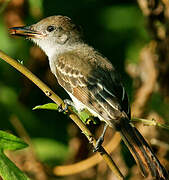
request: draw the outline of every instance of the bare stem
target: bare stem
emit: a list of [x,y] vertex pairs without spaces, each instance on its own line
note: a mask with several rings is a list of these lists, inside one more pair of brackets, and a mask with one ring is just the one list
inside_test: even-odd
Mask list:
[[[65,106],[61,98],[59,97],[45,84],[37,77],[25,67],[12,58],[7,55],[0,50],[0,58],[2,59],[19,71],[29,79],[37,86],[51,99],[58,105],[62,105],[64,108]],[[69,113],[68,111],[69,116],[78,126],[86,136],[91,143],[92,143],[95,148],[96,144],[96,140],[93,135],[85,125],[73,111],[69,108]],[[103,147],[99,153],[101,153],[100,154],[106,162],[115,175],[121,180],[125,178],[123,176],[122,174],[112,159],[109,155],[105,150]]]
[[169,126],[165,125],[167,124],[162,124],[155,121],[157,120],[153,119],[151,120],[139,118],[132,118],[131,121],[134,122],[141,122],[145,125],[150,126],[156,126],[164,129],[169,130]]

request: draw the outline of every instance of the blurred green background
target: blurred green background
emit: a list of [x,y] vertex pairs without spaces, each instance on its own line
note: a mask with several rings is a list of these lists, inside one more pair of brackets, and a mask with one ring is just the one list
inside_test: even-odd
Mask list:
[[[116,1],[104,0],[55,0],[28,0],[23,3],[20,16],[25,25],[30,25],[45,17],[53,15],[66,15],[73,19],[73,21],[82,27],[86,41],[98,50],[111,61],[120,73],[132,103],[133,95],[132,79],[125,72],[125,66],[130,63],[137,64],[139,59],[139,51],[150,41],[151,35],[145,30],[145,20],[136,2],[131,0],[120,0]],[[10,121],[15,115],[21,122],[34,143],[38,156],[42,161],[53,165],[60,164],[72,155],[69,148],[69,141],[74,135],[72,128],[76,128],[71,120],[61,113],[53,111],[42,110],[32,111],[32,108],[38,105],[51,102],[36,86],[27,80],[18,72],[8,64],[0,60],[0,125],[2,130],[9,130],[13,133],[17,133]],[[14,38],[9,35],[8,30],[9,27],[8,16],[12,6],[8,7],[8,3],[4,11],[0,0],[1,5],[0,20],[0,48],[10,56],[20,61],[26,66],[42,80],[46,83],[63,99],[68,98],[67,94],[58,85],[56,81],[51,74],[49,76],[49,70],[47,58],[43,56],[44,61],[37,61],[33,58],[35,53],[32,49],[33,43],[22,38]],[[165,118],[169,118],[168,105],[163,103],[162,97],[155,93],[152,98],[153,105],[151,102],[149,108],[156,110]],[[79,132],[79,136],[83,139],[85,138]],[[161,105],[161,110],[156,107]],[[12,25],[16,26],[14,21]],[[14,6],[14,10],[18,8]]]

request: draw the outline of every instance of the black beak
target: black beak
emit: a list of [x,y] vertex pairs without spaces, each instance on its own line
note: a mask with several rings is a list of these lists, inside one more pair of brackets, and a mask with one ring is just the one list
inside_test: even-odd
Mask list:
[[16,36],[22,36],[28,38],[39,38],[45,35],[43,35],[43,34],[32,29],[31,30],[31,26],[24,26],[20,27],[13,27],[9,29],[10,34]]

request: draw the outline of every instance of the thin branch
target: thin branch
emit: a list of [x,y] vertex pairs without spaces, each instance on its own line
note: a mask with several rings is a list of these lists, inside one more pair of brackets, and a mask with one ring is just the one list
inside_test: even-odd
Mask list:
[[[0,50],[0,58],[1,58],[12,66],[19,71],[29,79],[42,90],[45,94],[47,96],[55,102],[56,104],[61,105],[62,105],[64,109],[65,106],[61,98],[60,98],[45,84],[38,78],[25,67],[21,64],[16,61],[4,53]],[[93,135],[89,130],[83,123],[75,113],[69,107],[69,116],[78,126],[86,136],[91,143],[92,143],[95,148],[96,145],[96,140]],[[103,146],[101,150],[99,153],[101,155],[108,165],[113,172],[118,178],[119,179],[124,179],[123,175],[122,174],[114,162],[109,155],[104,149]]]
[[132,117],[131,122],[140,122],[144,124],[145,125],[150,126],[154,126],[159,127],[164,129],[169,130],[169,126],[165,124],[162,124],[155,121],[157,120],[153,119],[151,120],[139,118],[133,118]]
[[42,90],[45,94],[47,96],[51,99],[57,104],[59,105],[63,105],[64,107],[64,104],[61,98],[56,95],[50,88],[37,77],[34,74],[21,64],[10,57],[4,53],[0,50],[0,58],[1,58],[16,69],[24,75],[29,79]]

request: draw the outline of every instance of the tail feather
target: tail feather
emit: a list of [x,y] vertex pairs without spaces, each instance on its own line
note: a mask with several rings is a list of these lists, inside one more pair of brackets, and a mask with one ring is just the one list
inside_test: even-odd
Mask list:
[[142,172],[142,173],[146,178],[148,175],[150,171],[151,175],[151,176],[157,180],[168,180],[169,178],[168,174],[164,167],[162,166],[157,158],[153,152],[148,144],[143,137],[135,127],[128,123],[123,124],[120,128],[120,132],[123,140],[129,149],[140,168]]
[[135,127],[133,127],[137,135],[137,136],[140,140],[141,141],[142,141],[146,150],[147,154],[149,154],[149,157],[151,157],[151,159],[155,167],[157,168],[159,176],[163,178],[164,179],[169,179],[169,176],[167,172],[163,166],[161,164],[155,155],[152,150],[149,146],[148,144],[143,137]]

